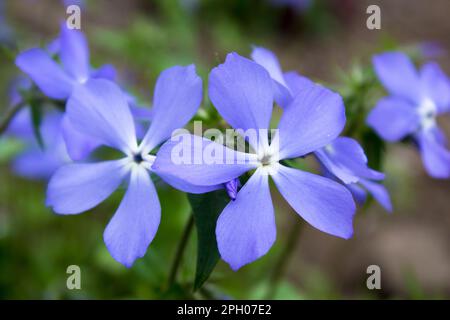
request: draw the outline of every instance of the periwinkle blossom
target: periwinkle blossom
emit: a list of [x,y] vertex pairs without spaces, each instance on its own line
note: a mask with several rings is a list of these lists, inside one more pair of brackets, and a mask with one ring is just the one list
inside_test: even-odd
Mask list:
[[[315,151],[314,154],[321,163],[326,175],[330,175],[347,186],[359,203],[364,203],[367,190],[386,210],[391,211],[392,207],[389,195],[385,187],[374,181],[379,181],[384,179],[384,174],[367,167],[367,158],[362,148],[356,140],[346,137],[338,137],[327,145]],[[304,77],[293,71],[283,73],[278,60],[275,54],[269,50],[261,47],[255,47],[252,52],[251,56],[253,60],[265,68],[269,73],[272,78],[277,102],[282,108],[288,108],[296,95],[300,95],[311,86],[317,86],[312,81]]]
[[44,117],[40,126],[40,132],[45,145],[40,147],[32,129],[32,123],[30,109],[27,108],[20,111],[10,124],[6,133],[10,137],[20,140],[24,145],[24,150],[14,157],[12,164],[13,171],[18,175],[25,178],[35,180],[48,180],[56,170],[64,164],[71,162],[66,150],[66,148],[62,133],[62,124],[63,114],[58,111],[48,112]]
[[450,178],[450,153],[446,146],[446,140],[444,134],[437,124],[436,119],[439,115],[450,111],[450,81],[437,64],[432,62],[424,64],[418,72],[411,60],[404,54],[400,52],[388,52],[374,56],[373,61],[375,71],[379,79],[390,95],[378,101],[375,107],[368,116],[367,123],[385,140],[391,142],[399,141],[410,136],[418,145],[424,166],[429,175],[435,178]]
[[[269,188],[269,176],[272,178],[281,194],[297,213],[310,224],[321,231],[346,239],[351,237],[353,232],[352,224],[355,207],[351,194],[344,186],[330,179],[283,165],[281,160],[300,157],[325,146],[338,136],[345,123],[345,110],[340,96],[320,86],[311,86],[295,99],[284,112],[278,125],[278,130],[270,143],[267,132],[272,113],[274,98],[272,81],[267,71],[256,63],[235,53],[229,53],[225,62],[212,70],[209,79],[209,96],[213,104],[224,119],[235,129],[255,132],[254,137],[247,140],[256,153],[236,151],[202,137],[186,134],[166,142],[159,150],[152,168],[155,172],[200,186],[209,187],[226,183],[246,173],[254,170],[253,174],[238,192],[234,200],[230,201],[218,218],[216,229],[216,237],[221,257],[235,270],[265,255],[274,243],[276,236],[275,216]],[[203,153],[219,155],[219,161],[206,162],[198,161],[176,162],[173,158],[180,149],[195,156]]]
[[[49,98],[59,100],[67,100],[70,96],[76,87],[82,85],[92,78],[101,78],[113,80],[115,77],[115,69],[110,65],[104,65],[98,69],[91,68],[89,61],[89,50],[86,38],[83,33],[77,30],[68,29],[64,23],[61,26],[60,36],[53,43],[51,51],[38,48],[29,49],[19,54],[16,59],[16,64],[23,72],[29,76],[40,90]],[[92,140],[75,130],[69,121],[65,117],[63,120],[63,132],[69,154],[72,159],[77,160],[83,158],[98,146],[98,142]],[[62,64],[57,63],[52,57],[56,52]]]
[[[151,167],[156,158],[150,152],[171,135],[172,131],[186,124],[196,112],[202,99],[202,80],[196,75],[195,66],[186,67],[173,67],[162,72],[157,81],[154,93],[153,119],[147,132],[139,144],[136,137],[135,126],[125,95],[117,85],[107,80],[99,79],[88,80],[85,85],[76,87],[67,104],[67,116],[75,128],[96,139],[104,145],[120,150],[124,155],[122,159],[89,163],[74,163],[63,166],[54,174],[49,183],[47,195],[47,203],[57,214],[77,214],[93,208],[110,196],[123,182],[127,183],[126,193],[116,212],[104,231],[104,241],[113,258],[129,268],[136,259],[143,256],[155,235],[159,225],[161,209],[155,188],[149,174],[154,172]],[[178,184],[189,190],[189,184],[179,181]]]
[[86,82],[92,78],[105,78],[113,80],[115,76],[115,69],[110,65],[105,65],[96,70],[92,69],[89,62],[89,50],[87,41],[83,33],[77,30],[68,29],[63,22],[61,26],[61,32],[58,38],[59,45],[58,54],[62,64],[57,63],[48,51],[40,48],[35,48],[29,49],[19,54],[16,59],[16,65],[25,73],[29,76],[44,94],[50,98],[60,100],[64,100],[68,99],[72,92],[77,86]]

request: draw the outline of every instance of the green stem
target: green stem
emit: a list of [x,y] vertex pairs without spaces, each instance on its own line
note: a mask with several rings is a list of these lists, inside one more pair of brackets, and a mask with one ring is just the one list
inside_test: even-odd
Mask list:
[[270,277],[266,299],[273,299],[276,295],[278,289],[279,283],[283,276],[286,271],[288,265],[298,241],[298,237],[302,228],[303,222],[295,221],[292,226],[287,237],[287,241],[274,267]]
[[0,135],[2,135],[6,130],[9,126],[10,123],[14,117],[26,104],[23,100],[12,107],[6,110],[6,113],[0,123]]
[[173,260],[169,275],[168,282],[168,288],[170,288],[174,285],[181,263],[184,251],[185,251],[190,235],[192,232],[194,224],[194,217],[192,213],[191,213],[188,221],[185,227],[181,238],[178,244],[174,260]]

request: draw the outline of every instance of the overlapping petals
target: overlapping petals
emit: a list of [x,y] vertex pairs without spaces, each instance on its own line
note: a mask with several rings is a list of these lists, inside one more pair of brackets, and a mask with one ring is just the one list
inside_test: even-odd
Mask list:
[[[313,226],[325,232],[348,239],[352,234],[352,218],[356,207],[351,194],[345,187],[329,179],[282,166],[278,161],[282,159],[299,157],[314,151],[328,144],[339,135],[345,123],[345,115],[342,100],[338,95],[320,86],[308,82],[309,86],[302,91],[285,109],[279,124],[279,136],[274,136],[269,146],[267,137],[259,136],[260,141],[266,139],[264,143],[255,145],[257,154],[240,153],[204,138],[186,135],[165,143],[158,152],[153,168],[156,172],[167,174],[196,185],[205,186],[226,185],[251,169],[257,169],[244,186],[231,198],[232,200],[222,212],[217,222],[216,231],[218,246],[221,256],[235,270],[265,254],[271,248],[276,236],[276,230],[272,204],[268,184],[268,176],[272,176],[280,192],[297,212]],[[222,116],[236,129],[268,129],[273,103],[273,81],[266,70],[256,63],[235,54],[229,54],[224,64],[220,65],[211,72],[209,93],[211,100]],[[192,161],[192,157],[187,157],[188,161],[181,161],[181,155],[196,154],[199,162]],[[267,66],[277,73],[277,64]],[[248,161],[243,163],[236,159]],[[205,154],[210,156],[205,159]]]
[[[234,53],[227,54],[226,62],[213,69],[210,74],[209,81],[209,96],[213,104],[224,119],[234,128],[246,131],[250,129],[256,130],[269,128],[273,105],[273,87],[271,78],[265,69],[253,62]],[[268,139],[266,135],[258,136],[258,141],[249,141],[255,149],[268,146]]]
[[[53,176],[48,186],[47,205],[52,207],[55,212],[61,214],[77,214],[93,208],[103,201],[123,183],[127,184],[127,191],[117,211],[104,231],[104,241],[112,257],[129,268],[136,259],[143,256],[155,235],[159,225],[161,210],[156,191],[150,177],[151,167],[156,157],[149,153],[155,146],[167,138],[173,129],[184,125],[196,111],[199,106],[202,93],[201,81],[196,74],[193,66],[188,67],[174,67],[164,72],[159,78],[155,94],[155,108],[152,114],[154,121],[142,142],[138,144],[134,122],[127,97],[118,86],[109,80],[99,79],[91,79],[76,87],[67,102],[66,125],[65,133],[73,134],[76,130],[80,135],[79,140],[93,139],[91,148],[97,147],[99,143],[118,149],[124,153],[123,159],[92,163],[76,163],[63,166]],[[190,184],[175,177],[169,177],[170,183],[182,185],[189,191]],[[191,186],[201,192],[213,190],[215,186],[209,187]],[[72,153],[87,153],[84,149],[73,148]]]
[[392,211],[392,206],[389,195],[385,187],[377,182],[384,179],[384,174],[368,167],[367,162],[367,158],[362,148],[356,140],[346,137],[339,137],[325,147],[315,152],[316,157],[318,158],[322,165],[326,175],[339,181],[345,184],[347,188],[351,191],[358,203],[363,204],[366,198],[366,189],[388,212]]
[[130,154],[137,149],[136,133],[134,123],[126,98],[118,86],[108,80],[98,79],[93,80],[89,80],[85,85],[77,87],[67,103],[67,116],[70,122],[76,130],[93,138],[108,146],[122,150],[125,154]]
[[319,85],[314,85],[306,89],[299,94],[284,111],[278,126],[280,144],[279,149],[281,159],[300,157],[316,150],[326,145],[335,139],[340,133],[344,127],[346,119],[345,116],[345,110],[342,99],[339,95]]
[[154,92],[154,96],[152,116],[152,121],[149,129],[143,140],[144,152],[152,150],[156,146],[170,137],[173,131],[184,126],[193,116],[199,107],[202,99],[202,82],[196,73],[195,66],[191,65],[186,67],[180,67],[178,66],[170,68],[162,72],[157,81]]

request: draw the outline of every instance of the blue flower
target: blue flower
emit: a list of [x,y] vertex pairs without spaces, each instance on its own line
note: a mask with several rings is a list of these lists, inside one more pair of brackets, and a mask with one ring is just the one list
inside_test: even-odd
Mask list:
[[[235,270],[257,259],[267,253],[276,238],[275,216],[269,188],[269,175],[273,180],[281,194],[300,216],[313,226],[329,234],[344,238],[352,237],[353,230],[352,224],[355,207],[351,194],[344,186],[327,178],[285,166],[280,160],[301,157],[328,144],[338,136],[345,124],[345,110],[340,96],[320,86],[310,86],[286,108],[278,125],[278,131],[269,144],[268,132],[274,101],[273,83],[267,71],[259,65],[234,53],[229,53],[225,62],[212,70],[209,79],[209,97],[221,116],[235,129],[256,132],[247,140],[256,153],[238,152],[210,140],[196,136],[184,135],[165,143],[158,152],[153,168],[156,173],[165,175],[203,187],[212,187],[226,183],[251,170],[255,170],[249,179],[238,192],[234,200],[226,206],[217,221],[216,236],[221,257]],[[181,147],[195,156],[204,153],[210,154],[218,161],[206,162],[199,161],[175,162],[173,156]]]
[[370,113],[366,121],[385,141],[395,142],[410,136],[418,145],[425,168],[430,176],[437,178],[450,178],[450,153],[446,148],[446,140],[444,134],[438,126],[436,120],[437,116],[450,111],[450,80],[435,63],[427,63],[418,72],[411,61],[405,54],[398,52],[390,52],[374,56],[373,61],[375,71],[380,81],[390,94],[389,96],[381,99]]
[[[86,38],[80,31],[68,29],[64,23],[62,23],[60,36],[54,41],[47,51],[40,48],[35,48],[27,50],[19,54],[16,59],[16,65],[33,80],[37,87],[47,96],[52,99],[63,100],[67,100],[75,89],[89,80],[93,78],[101,78],[113,80],[115,77],[115,69],[110,65],[105,65],[97,69],[92,69],[89,63],[89,52]],[[87,137],[81,132],[76,131],[67,119],[63,119],[62,126],[63,134],[70,157],[75,160],[83,159],[94,149],[99,146],[99,142]],[[51,56],[57,53],[62,64],[58,64]]]
[[43,93],[51,99],[66,100],[77,86],[86,82],[91,78],[106,78],[112,80],[115,76],[115,71],[113,67],[109,65],[105,65],[96,70],[92,70],[89,63],[89,53],[87,41],[84,35],[79,30],[70,30],[62,23],[59,39],[59,55],[62,65],[58,64],[51,56],[48,52],[40,48],[35,48],[27,50],[19,54],[16,59],[16,65],[31,78]]
[[[160,206],[157,194],[150,177],[151,167],[156,157],[149,153],[171,135],[172,131],[186,124],[196,112],[202,99],[202,80],[196,75],[195,66],[175,67],[166,70],[158,77],[154,93],[153,121],[141,142],[137,141],[135,126],[126,96],[118,86],[108,80],[98,79],[90,79],[82,86],[77,86],[67,103],[67,118],[76,130],[80,130],[105,145],[118,150],[125,154],[123,159],[90,163],[74,163],[63,166],[54,174],[48,185],[47,203],[57,214],[76,214],[89,210],[103,201],[125,181],[128,185],[127,190],[121,204],[106,228],[104,234],[104,241],[112,257],[129,268],[136,259],[143,256],[156,233],[160,220]],[[187,183],[179,182],[181,187],[191,190]]]
[[376,182],[384,179],[384,174],[369,168],[367,165],[367,158],[362,148],[356,140],[348,137],[339,137],[323,148],[315,152],[315,155],[322,165],[326,176],[337,179],[346,185],[352,193],[356,201],[362,205],[366,199],[366,190],[388,211],[392,212],[392,206],[389,194],[384,186]]
[[[345,137],[339,137],[324,147],[319,149],[314,152],[316,158],[320,161],[327,176],[337,179],[346,185],[359,203],[364,203],[366,190],[388,211],[392,211],[392,207],[387,189],[372,180],[379,181],[384,179],[384,174],[373,170],[367,167],[367,158],[362,148],[356,140]],[[281,107],[287,108],[293,100],[295,96],[300,95],[311,87],[316,86],[313,82],[293,71],[285,73],[282,72],[279,62],[275,54],[265,48],[255,47],[251,55],[253,60],[265,68],[272,77],[274,89],[276,93],[276,100]]]
[[12,163],[12,169],[18,175],[28,179],[37,180],[48,180],[57,169],[64,164],[71,162],[67,153],[62,133],[62,124],[63,114],[57,111],[46,114],[43,119],[40,128],[42,137],[45,142],[45,146],[43,149],[37,142],[32,129],[32,123],[30,109],[23,109],[18,113],[10,124],[6,133],[10,137],[18,139],[24,143],[24,150],[15,157]]

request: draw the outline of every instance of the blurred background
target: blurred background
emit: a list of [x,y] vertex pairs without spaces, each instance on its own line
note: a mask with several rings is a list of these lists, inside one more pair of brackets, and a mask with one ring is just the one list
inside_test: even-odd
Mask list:
[[[437,299],[450,297],[450,181],[433,180],[426,175],[418,154],[411,144],[382,145],[364,129],[353,134],[363,143],[373,166],[385,170],[395,212],[388,214],[374,201],[359,209],[355,222],[355,236],[348,241],[329,236],[303,223],[273,188],[278,230],[277,242],[265,257],[235,272],[221,261],[202,290],[193,293],[191,289],[195,270],[196,248],[195,234],[190,238],[177,285],[167,290],[168,270],[190,211],[186,196],[159,182],[158,191],[162,205],[161,226],[146,255],[128,270],[111,258],[102,240],[103,230],[124,195],[121,189],[95,209],[80,215],[59,217],[44,206],[46,181],[33,181],[16,175],[9,164],[23,146],[20,141],[0,138],[0,298],[33,299],[78,299],[135,298],[140,299],[191,298],[366,299]],[[65,4],[80,4],[82,29],[88,36],[93,66],[110,63],[118,68],[119,81],[145,104],[150,105],[155,79],[162,70],[173,65],[194,63],[206,83],[209,69],[223,61],[227,53],[233,51],[248,57],[252,45],[265,46],[277,54],[284,70],[295,70],[340,92],[346,101],[348,116],[363,117],[384,93],[373,78],[370,62],[373,54],[392,49],[405,50],[420,62],[430,59],[437,61],[446,73],[450,75],[450,19],[450,1],[388,0],[101,0],[70,1],[49,0],[0,0],[0,109],[3,113],[10,105],[12,83],[20,73],[13,63],[14,56],[21,50],[47,44],[58,35],[60,22],[67,17]],[[68,290],[66,268],[70,265],[79,265],[82,271],[82,290]],[[381,290],[368,290],[366,268],[373,263],[381,267]],[[381,7],[381,30],[368,30],[366,9],[372,3]],[[450,137],[450,120],[444,117],[441,124]],[[376,152],[369,151],[376,144]]]

